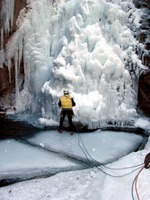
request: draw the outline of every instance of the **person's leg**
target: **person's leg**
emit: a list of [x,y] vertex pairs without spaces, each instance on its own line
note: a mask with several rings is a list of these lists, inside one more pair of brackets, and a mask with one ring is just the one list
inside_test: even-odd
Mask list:
[[62,109],[60,117],[59,129],[61,132],[63,128],[63,124],[66,114]]
[[73,133],[73,125],[72,120],[73,112],[71,111],[70,110],[67,114],[69,125],[71,133],[72,131]]

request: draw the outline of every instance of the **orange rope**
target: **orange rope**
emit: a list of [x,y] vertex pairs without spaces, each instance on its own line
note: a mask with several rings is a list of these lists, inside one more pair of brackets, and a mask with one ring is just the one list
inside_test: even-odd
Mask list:
[[138,200],[140,200],[140,197],[139,197],[137,183],[138,177],[141,172],[144,168],[144,165],[139,171],[137,175],[136,174],[135,183],[135,189],[137,197]]

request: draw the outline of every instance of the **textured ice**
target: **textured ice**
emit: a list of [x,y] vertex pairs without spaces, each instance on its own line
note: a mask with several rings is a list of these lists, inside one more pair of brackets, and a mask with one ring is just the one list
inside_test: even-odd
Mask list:
[[[40,0],[32,1],[27,2],[28,6],[21,11],[17,21],[18,29],[7,45],[6,58],[8,62],[8,67],[10,72],[11,59],[15,57],[16,85],[16,111],[31,112],[36,115],[40,113],[42,118],[46,118],[50,120],[58,121],[59,110],[57,105],[58,99],[62,94],[63,89],[68,88],[73,96],[77,104],[75,109],[76,119],[82,123],[89,123],[93,121],[123,119],[121,120],[131,119],[137,117],[136,108],[136,92],[134,86],[135,75],[137,76],[142,65],[136,54],[136,48],[139,44],[134,37],[134,32],[131,31],[130,27],[138,27],[140,18],[137,17],[137,12],[132,2],[116,0],[112,1],[101,0],[101,4],[98,0],[78,0],[53,2],[46,0]],[[19,90],[20,86],[19,67],[22,54],[24,58],[24,69],[25,77],[23,89]],[[130,76],[130,70],[136,72]]]
[[[23,177],[34,174],[34,173],[41,174],[42,174],[42,171],[48,171],[49,173],[53,173],[57,171],[62,169],[63,170],[67,168],[77,167],[79,165],[71,161],[67,160],[66,158],[62,157],[59,155],[52,152],[46,151],[44,151],[44,149],[28,145],[18,141],[11,139],[10,140],[6,140],[0,141],[0,179],[4,178],[17,177],[21,175]],[[44,147],[41,140],[40,147]]]
[[94,159],[102,163],[106,163],[110,162],[114,160],[114,156],[115,154],[115,159],[117,159],[130,152],[136,149],[142,141],[144,137],[130,133],[120,132],[98,131],[90,133],[86,133],[80,134],[75,133],[73,136],[69,136],[69,132],[65,132],[64,130],[63,134],[61,134],[56,131],[45,131],[47,132],[42,132],[27,140],[32,143],[40,146],[41,142],[47,149],[54,150],[57,152],[77,158],[81,160],[86,160],[85,154],[83,152],[81,148],[81,147],[84,149],[83,143],[85,145],[86,149],[89,153],[93,159],[89,157],[89,160],[93,161]]
[[[52,131],[43,131],[30,138],[19,141],[12,139],[0,141],[0,173],[1,179],[5,177],[16,177],[20,176],[24,177],[28,175],[32,176],[36,173],[41,174],[46,171],[50,173],[55,173],[62,170],[71,169],[77,169],[81,168],[81,162],[80,165],[78,161],[87,163],[88,161],[86,156],[84,152],[86,151],[89,161],[94,164],[98,162],[103,163],[108,163],[120,158],[125,155],[135,150],[143,140],[143,137],[131,133],[117,132],[109,132],[99,131],[91,133],[77,134],[76,132],[72,137],[67,131],[61,134],[56,131]],[[83,148],[86,147],[86,149]]]

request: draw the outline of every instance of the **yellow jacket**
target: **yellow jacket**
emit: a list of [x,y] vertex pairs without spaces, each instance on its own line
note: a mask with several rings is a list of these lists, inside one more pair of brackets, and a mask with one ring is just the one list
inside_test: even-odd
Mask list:
[[66,95],[62,96],[59,100],[59,104],[58,105],[63,109],[73,109],[71,108],[75,105],[73,105],[73,101],[72,97],[68,95]]

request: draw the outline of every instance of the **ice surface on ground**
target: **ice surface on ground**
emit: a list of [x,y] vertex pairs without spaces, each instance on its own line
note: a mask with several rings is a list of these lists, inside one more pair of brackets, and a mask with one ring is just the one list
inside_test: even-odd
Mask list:
[[[80,158],[81,160],[86,158],[79,145],[83,148],[83,144],[85,145],[86,149],[92,157],[98,161],[103,163],[107,163],[112,161],[114,160],[114,156],[115,154],[115,159],[117,159],[130,152],[136,149],[142,141],[144,137],[130,133],[118,132],[100,131],[100,130],[95,132],[89,133],[78,134],[76,133],[72,136],[69,135],[69,132],[65,132],[61,134],[56,131],[45,131],[35,135],[34,137],[28,139],[28,141],[33,143],[34,144],[42,145],[43,146],[48,149],[52,149],[70,156]],[[92,160],[91,158],[88,159]]]
[[7,140],[4,140],[0,141],[0,175],[7,174],[15,174],[34,169],[40,169],[49,168],[54,169],[70,167],[76,166],[78,165],[70,161],[65,158],[51,152],[45,151],[42,149],[38,149],[40,148],[33,147],[27,144],[24,144],[15,140],[11,139]]
[[[119,199],[127,200],[132,199],[131,188],[133,181],[139,170],[128,175],[124,177],[120,178],[111,177],[94,168],[90,168],[92,169],[86,170],[73,172],[61,173],[54,176],[50,178],[38,179],[15,184],[7,187],[0,188],[0,200],[28,200],[26,199],[35,200],[40,199],[45,200],[49,199],[54,200],[76,200],[80,199],[89,200],[121,200]],[[147,144],[147,148],[141,151],[135,152],[130,154],[111,164],[106,166],[115,168],[119,168],[133,166],[143,163],[145,157],[150,151],[150,139]],[[149,186],[150,176],[150,171],[144,168],[138,178],[138,184],[137,186],[140,199],[145,200],[149,200],[150,194]],[[127,170],[107,170],[108,173],[114,175],[118,176],[132,171],[136,168],[131,168]],[[134,188],[134,197],[136,197],[135,190]],[[103,168],[104,172],[107,169]]]
[[[130,27],[138,27],[140,19],[140,12],[137,12],[132,2],[127,0],[123,1],[117,0],[112,1],[102,0],[78,0],[66,1],[62,0],[53,2],[48,0],[33,0],[27,1],[28,6],[21,11],[17,21],[18,29],[9,42],[7,46],[6,58],[9,71],[10,71],[11,61],[13,57],[15,59],[16,95],[16,111],[32,111],[36,116],[39,112],[42,118],[53,120],[53,122],[58,122],[59,111],[57,105],[58,99],[62,94],[63,88],[68,88],[76,101],[77,105],[74,111],[77,120],[83,123],[95,122],[102,120],[120,119],[124,120],[136,117],[136,92],[134,87],[134,81],[139,74],[139,70],[143,67],[136,54],[136,50],[138,43],[134,36],[134,32],[130,31]],[[21,82],[19,74],[20,70],[19,66],[23,55],[24,61],[24,72],[25,76],[23,90],[19,92],[19,87]],[[130,70],[135,73],[130,74]],[[43,121],[39,120],[43,125]]]
[[[89,162],[88,161],[85,155],[82,151],[79,145],[80,144],[82,148],[86,147],[86,149],[93,159],[89,158],[92,162],[98,161],[104,163],[111,162],[135,150],[139,145],[143,139],[142,137],[131,133],[105,132],[100,132],[86,133],[78,135],[76,132],[72,137],[67,131],[61,134],[56,131],[42,131],[42,132],[29,139],[26,139],[28,142],[34,145],[39,145],[37,146],[31,146],[27,143],[23,143],[11,139],[7,140],[0,141],[0,175],[7,175],[7,177],[16,174],[27,173],[32,175],[35,171],[38,172],[45,169],[49,169],[49,172],[59,171],[75,167],[79,167],[78,161],[74,159],[69,161],[65,156],[70,156],[71,158],[75,158],[85,162]],[[81,140],[79,144],[79,139],[83,139]],[[57,153],[50,152],[50,150]]]

